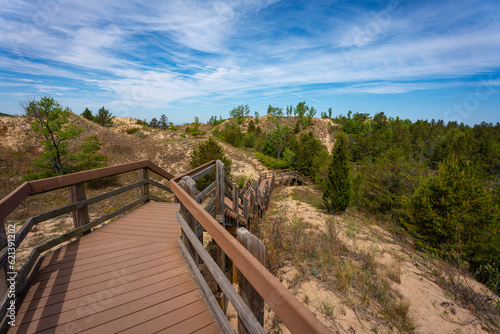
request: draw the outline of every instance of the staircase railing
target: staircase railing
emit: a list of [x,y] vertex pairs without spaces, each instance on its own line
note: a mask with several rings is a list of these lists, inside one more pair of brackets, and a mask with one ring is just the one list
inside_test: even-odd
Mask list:
[[[246,195],[256,191],[262,193],[262,189],[270,189],[274,182],[274,175],[267,181],[263,187],[256,182],[249,186],[241,192],[236,191],[237,187],[226,180],[224,173],[224,166],[221,161],[208,163],[198,168],[172,180],[170,184],[175,196],[182,206],[177,216],[182,229],[182,234],[179,240],[179,249],[192,273],[208,305],[212,305],[211,312],[221,331],[228,333],[232,331],[225,317],[214,296],[209,289],[198,268],[199,259],[202,260],[228,300],[232,304],[248,333],[264,333],[262,326],[253,313],[243,301],[225,275],[225,253],[258,293],[271,308],[290,331],[294,333],[331,333],[328,329],[279,282],[261,263],[226,230],[226,202],[232,207],[231,211],[237,214],[241,210],[245,217],[247,204],[245,204]],[[205,206],[198,204],[195,180],[215,170],[215,182],[210,185],[216,191],[203,189],[198,194],[206,194],[212,192],[212,197]],[[203,230],[209,234],[221,250],[214,261],[199,239]],[[258,200],[258,196],[254,196],[255,200],[254,204],[265,206]]]

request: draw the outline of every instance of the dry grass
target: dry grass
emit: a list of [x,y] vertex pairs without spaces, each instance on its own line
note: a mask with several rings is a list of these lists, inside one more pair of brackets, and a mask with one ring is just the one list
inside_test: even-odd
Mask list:
[[[354,251],[345,245],[345,241],[341,238],[341,229],[334,216],[325,221],[325,228],[318,228],[297,217],[287,217],[285,213],[271,208],[268,215],[254,226],[253,232],[259,236],[266,246],[266,265],[273,273],[278,273],[279,269],[290,263],[297,269],[296,285],[315,277],[341,297],[343,305],[355,310],[359,316],[371,322],[375,322],[386,328],[394,327],[403,332],[411,332],[415,330],[415,324],[409,312],[410,302],[404,299],[400,293],[392,287],[387,274],[380,273],[379,266],[375,260],[375,251]],[[334,320],[334,312],[335,306],[332,300],[320,300],[317,306],[318,310],[326,316]],[[397,271],[391,276],[396,279]]]
[[[471,312],[471,316],[467,319],[461,319],[461,325],[480,324],[483,330],[493,333],[500,333],[500,298],[491,291],[486,288],[478,288],[478,284],[466,271],[458,269],[443,261],[433,273],[436,282],[450,297],[454,301]],[[500,277],[494,277],[497,285]],[[446,317],[447,313],[442,316]]]

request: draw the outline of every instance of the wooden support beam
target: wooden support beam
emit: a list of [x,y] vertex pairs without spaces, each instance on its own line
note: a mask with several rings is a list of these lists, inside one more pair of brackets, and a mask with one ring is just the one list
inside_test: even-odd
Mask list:
[[[238,272],[238,278],[239,294],[262,326],[264,322],[264,300],[241,273],[242,272]],[[258,260],[261,264],[265,264],[265,246],[258,238],[253,235],[245,228],[238,228],[237,233],[237,240]],[[247,330],[240,318],[238,316],[238,334],[242,334],[253,333]]]
[[221,333],[232,333],[234,332],[226,317],[224,313],[219,306],[207,283],[201,273],[194,261],[190,255],[189,252],[183,243],[182,239],[178,236],[178,248],[182,257],[184,260],[202,297],[207,305],[210,312]]
[[236,311],[242,318],[246,326],[251,327],[251,333],[266,333],[262,327],[248,307],[236,292],[232,284],[214,261],[210,255],[189,228],[181,215],[177,214],[178,221],[185,233],[186,237],[190,240],[199,254],[209,271],[220,286],[221,286],[222,290]]
[[237,219],[237,223],[239,226],[239,219],[238,221],[239,213],[239,189],[237,184],[233,184],[233,194],[232,192],[233,198],[233,211],[235,212]]
[[[217,160],[216,163],[216,219],[225,229],[225,190],[226,192],[225,183],[226,181],[224,165],[221,160]],[[225,254],[217,243],[216,250],[216,260],[217,264],[224,274],[226,267],[225,258]],[[217,285],[217,290],[216,297],[222,309],[226,312],[225,299],[221,289],[220,285]]]
[[[75,229],[84,225],[90,222],[88,210],[88,206],[86,206],[79,209],[72,211],[72,215]],[[69,187],[69,191],[70,201],[72,205],[80,201],[86,200],[86,196],[83,182]]]
[[[7,262],[6,265],[0,267],[0,298],[4,296],[7,292],[8,288],[7,275]],[[7,247],[8,241],[5,226],[3,221],[0,221],[0,247],[2,248]]]
[[[148,168],[142,168],[144,169],[139,169],[137,172],[139,181],[146,180],[148,180]],[[139,197],[141,197],[149,195],[149,184],[143,184],[139,189]]]
[[[189,176],[184,176],[179,182],[179,184],[186,193],[192,198],[196,198],[195,194],[196,192],[196,188],[195,181]],[[198,236],[196,232],[197,228],[196,229],[197,222],[187,208],[181,203],[181,207],[180,212],[183,217],[188,224],[191,230]],[[183,241],[190,254],[193,259],[195,259],[195,263],[198,263],[198,256],[195,251],[193,247],[189,241],[185,236],[182,230]]]
[[242,213],[243,217],[247,223],[247,228],[249,228],[248,224],[249,212],[249,196],[244,196],[243,199],[243,208]]

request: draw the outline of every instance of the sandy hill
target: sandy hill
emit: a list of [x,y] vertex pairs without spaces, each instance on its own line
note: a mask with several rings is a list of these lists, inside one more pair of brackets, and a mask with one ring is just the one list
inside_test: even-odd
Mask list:
[[[482,333],[498,331],[498,310],[488,306],[492,299],[499,303],[498,298],[488,293],[484,287],[469,277],[457,275],[455,270],[431,256],[416,251],[410,239],[397,233],[395,229],[370,217],[352,211],[340,216],[329,215],[321,206],[321,195],[314,186],[304,187],[281,187],[274,192],[269,212],[254,232],[262,238],[268,247],[268,265],[271,271],[322,321],[335,333],[393,333],[404,332],[427,333]],[[102,152],[108,156],[110,165],[148,159],[175,175],[189,170],[188,158],[195,146],[210,134],[212,127],[207,124],[200,127],[206,134],[195,137],[185,133],[187,125],[178,127],[175,131],[152,128],[138,124],[136,119],[122,117],[114,119],[114,125],[108,130],[77,115],[72,115],[71,122],[86,129],[84,135],[96,134],[103,143]],[[19,186],[31,165],[31,159],[42,154],[33,132],[22,117],[0,117],[0,148],[1,198]],[[255,178],[266,169],[255,157],[252,151],[238,149],[222,142],[226,153],[233,161],[233,175]],[[20,250],[20,260],[29,253],[29,248],[71,227],[69,218],[45,223],[30,234],[24,250]],[[12,219],[20,219],[33,214],[37,211],[60,206],[61,194],[39,198],[24,207]],[[331,150],[334,125],[327,119],[315,119],[309,129]],[[272,313],[266,310],[266,331],[275,333],[286,332]],[[266,117],[259,117],[259,124],[264,130],[271,127]],[[296,123],[294,116],[285,119],[290,128]],[[241,126],[245,132],[250,119],[246,119]],[[130,128],[137,128],[136,132],[126,133]],[[490,327],[492,319],[497,322],[495,327]],[[96,211],[108,208],[97,207]],[[107,202],[112,206],[119,204]]]

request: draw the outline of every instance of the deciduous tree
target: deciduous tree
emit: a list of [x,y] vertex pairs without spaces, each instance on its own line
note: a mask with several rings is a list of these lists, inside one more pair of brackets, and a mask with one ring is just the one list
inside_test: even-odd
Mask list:
[[63,174],[69,170],[68,157],[69,159],[68,142],[79,135],[85,129],[77,127],[73,124],[69,124],[70,109],[67,107],[63,109],[62,106],[51,97],[42,97],[38,102],[34,99],[29,99],[21,105],[25,112],[25,116],[30,123],[33,130],[44,139],[40,142],[43,148],[43,153],[42,157],[34,161],[36,166],[50,170],[57,175]]
[[238,124],[241,124],[244,116],[249,116],[250,112],[250,109],[248,105],[241,105],[233,109],[229,112],[230,116],[237,119]]

